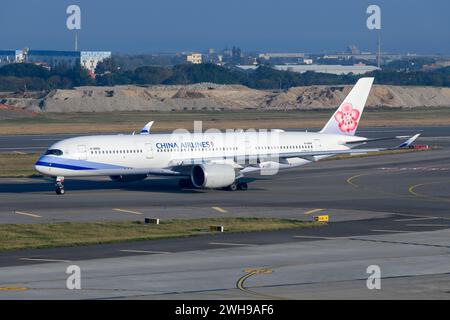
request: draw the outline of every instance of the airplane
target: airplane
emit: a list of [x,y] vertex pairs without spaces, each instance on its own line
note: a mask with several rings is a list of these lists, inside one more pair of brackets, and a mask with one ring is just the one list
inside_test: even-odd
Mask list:
[[[363,154],[409,147],[420,135],[369,139],[355,135],[368,96],[374,79],[366,77],[359,79],[350,92],[333,115],[319,132],[286,131],[278,129],[262,132],[237,130],[232,132],[209,132],[191,133],[186,130],[167,134],[157,134],[150,131],[153,122],[149,122],[138,134],[99,135],[75,137],[62,140],[52,145],[35,163],[35,169],[44,175],[55,179],[55,192],[60,195],[65,194],[64,183],[65,177],[109,176],[113,181],[127,182],[142,180],[150,176],[174,176],[180,178],[179,185],[183,188],[225,189],[233,191],[247,189],[249,185],[242,179],[244,175],[251,172],[267,173],[297,167],[336,155],[345,154]],[[375,141],[400,138],[409,139],[393,148],[354,148]]]

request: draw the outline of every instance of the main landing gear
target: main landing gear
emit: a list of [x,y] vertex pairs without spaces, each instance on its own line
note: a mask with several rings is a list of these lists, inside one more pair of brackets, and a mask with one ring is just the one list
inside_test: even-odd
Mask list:
[[56,194],[61,195],[65,194],[64,183],[64,177],[57,177],[55,183],[55,190]]
[[242,182],[236,181],[238,182],[235,182],[229,186],[224,188],[224,190],[233,191],[241,190],[244,191],[248,189],[248,184],[246,182]]

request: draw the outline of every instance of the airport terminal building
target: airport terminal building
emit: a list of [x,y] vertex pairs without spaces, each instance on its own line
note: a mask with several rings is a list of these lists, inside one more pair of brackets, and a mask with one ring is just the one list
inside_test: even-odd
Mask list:
[[95,74],[95,69],[98,63],[112,56],[110,51],[67,51],[45,50],[29,50],[25,49],[23,50],[0,50],[0,66],[12,63],[33,63],[42,65],[50,68],[54,68],[59,66],[74,67],[79,65],[88,70],[90,73]]

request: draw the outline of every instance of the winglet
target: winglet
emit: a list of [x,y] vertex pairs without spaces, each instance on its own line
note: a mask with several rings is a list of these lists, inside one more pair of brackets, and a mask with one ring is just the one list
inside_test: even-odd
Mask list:
[[417,134],[413,136],[406,141],[394,148],[394,149],[398,149],[408,147],[420,136],[420,132],[419,134]]
[[150,134],[150,130],[154,122],[155,121],[151,121],[149,122],[141,129],[140,133],[141,135]]

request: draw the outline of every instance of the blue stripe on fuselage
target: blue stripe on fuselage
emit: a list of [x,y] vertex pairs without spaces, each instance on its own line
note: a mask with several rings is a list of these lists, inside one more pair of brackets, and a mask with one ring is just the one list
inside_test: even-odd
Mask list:
[[97,170],[120,169],[124,169],[128,167],[103,163],[89,161],[83,160],[79,160],[64,158],[57,156],[50,156],[44,155],[37,161],[35,165],[42,166],[60,168],[71,170]]
[[42,166],[59,168],[71,170],[97,170],[96,168],[82,167],[83,166],[68,165],[60,163],[52,163],[40,161],[39,161],[34,165],[38,166]]

